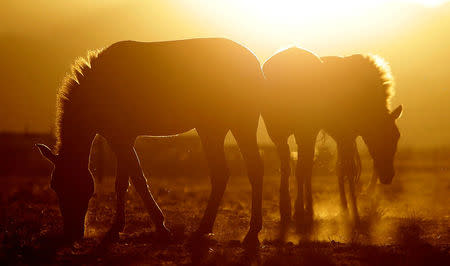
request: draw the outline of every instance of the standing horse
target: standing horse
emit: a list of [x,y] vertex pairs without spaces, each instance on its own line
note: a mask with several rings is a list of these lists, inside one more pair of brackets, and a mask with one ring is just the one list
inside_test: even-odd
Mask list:
[[57,97],[57,144],[54,152],[42,144],[38,145],[41,153],[55,165],[50,185],[58,195],[60,209],[64,220],[64,234],[72,240],[82,238],[84,231],[84,221],[88,203],[94,191],[93,179],[87,167],[91,143],[96,133],[105,137],[115,153],[118,161],[115,189],[117,198],[116,215],[110,232],[117,236],[124,228],[124,197],[131,180],[147,209],[156,227],[157,232],[167,237],[169,230],[165,227],[164,216],[149,189],[134,147],[135,138],[140,135],[169,136],[196,129],[201,139],[210,170],[212,189],[207,206],[196,235],[201,236],[211,232],[229,176],[224,150],[224,140],[229,129],[233,134],[245,160],[252,189],[252,207],[250,228],[244,240],[247,244],[257,243],[262,224],[262,192],[263,164],[258,150],[256,133],[260,112],[260,100],[257,96],[264,81],[259,61],[248,49],[227,39],[197,39],[149,43],[130,41],[118,42],[103,50],[89,53],[88,58],[79,60],[74,65],[72,75],[67,78]]
[[382,183],[387,184],[391,182],[394,175],[393,161],[400,135],[395,122],[402,112],[401,105],[392,112],[388,108],[390,98],[393,92],[393,83],[390,71],[386,63],[380,58],[375,56],[357,55],[346,57],[319,57],[308,51],[293,47],[276,54],[263,64],[263,71],[267,81],[264,94],[265,102],[262,113],[269,135],[276,146],[281,162],[280,209],[282,227],[287,225],[291,216],[291,203],[289,194],[290,152],[287,140],[290,135],[294,134],[298,149],[298,160],[295,173],[298,184],[298,191],[294,217],[299,227],[307,219],[312,219],[313,215],[311,188],[311,179],[316,137],[320,130],[326,131],[337,142],[338,156],[337,169],[342,208],[346,211],[347,207],[344,184],[344,179],[348,178],[352,211],[355,223],[359,223],[355,190],[355,185],[360,173],[360,162],[355,140],[357,136],[362,136],[374,161],[374,170]]

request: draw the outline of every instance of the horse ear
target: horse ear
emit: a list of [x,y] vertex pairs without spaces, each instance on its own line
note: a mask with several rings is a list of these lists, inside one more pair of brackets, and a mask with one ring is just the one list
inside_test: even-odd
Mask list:
[[39,150],[42,155],[47,159],[53,163],[55,164],[57,156],[50,150],[50,148],[43,144],[36,144],[36,146]]
[[394,120],[399,118],[402,114],[402,105],[400,105],[393,111],[392,111],[390,115],[391,115],[391,116]]

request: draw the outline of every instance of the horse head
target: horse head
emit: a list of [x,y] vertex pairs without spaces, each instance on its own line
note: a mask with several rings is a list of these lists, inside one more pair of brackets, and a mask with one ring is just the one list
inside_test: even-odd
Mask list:
[[64,156],[55,154],[46,146],[42,144],[37,144],[38,149],[44,157],[54,164],[51,180],[51,188],[57,193],[60,211],[63,218],[64,226],[64,235],[67,240],[74,241],[83,237],[84,233],[84,223],[89,201],[93,194],[94,186],[92,175],[88,169],[87,164],[69,156]]
[[374,127],[363,131],[361,135],[368,148],[369,152],[374,160],[374,170],[378,176],[381,183],[384,184],[390,184],[395,174],[394,165],[394,157],[397,150],[397,146],[400,136],[399,130],[396,124],[396,120],[402,115],[402,106],[400,105],[393,111],[381,119],[377,119],[377,121],[372,121]]

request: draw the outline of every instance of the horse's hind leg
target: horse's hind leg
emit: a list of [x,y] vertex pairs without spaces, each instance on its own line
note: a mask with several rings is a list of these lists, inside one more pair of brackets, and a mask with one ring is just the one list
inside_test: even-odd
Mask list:
[[[359,216],[357,207],[357,203],[355,185],[356,180],[357,176],[357,172],[356,165],[354,159],[357,152],[356,143],[354,139],[341,139],[337,140],[338,146],[338,170],[339,176],[342,176],[342,179],[345,175],[348,179],[349,185],[350,202],[350,206],[354,219],[355,224],[359,224]],[[342,203],[345,198],[344,184],[340,182],[340,189],[342,185],[341,199]]]
[[357,205],[357,199],[355,189],[355,181],[353,178],[349,178],[349,187],[351,202],[351,208],[355,225],[359,226],[360,220]]
[[147,181],[145,176],[141,168],[139,159],[133,147],[134,158],[134,162],[138,164],[138,168],[134,168],[138,171],[131,176],[131,180],[138,193],[143,201],[146,208],[152,220],[156,227],[157,232],[163,236],[167,236],[171,233],[168,230],[165,225],[165,218],[160,208],[154,199],[148,187]]
[[281,174],[280,187],[280,193],[279,206],[280,210],[281,230],[281,238],[284,235],[291,218],[291,202],[289,186],[289,178],[291,173],[290,160],[290,151],[289,146],[287,142],[287,137],[283,138],[275,138],[271,137],[273,142],[274,142],[280,159],[280,170]]
[[[298,147],[298,159],[296,169],[296,174],[298,185],[298,191],[297,198],[295,206],[295,216],[298,229],[301,227],[304,218],[308,218],[308,222],[312,222],[313,214],[312,199],[311,182],[312,170],[313,166],[315,149],[315,145],[317,133],[316,131],[313,131],[309,133],[295,133],[295,136]],[[305,194],[304,196],[303,191]]]
[[118,214],[116,220],[120,225],[124,211],[124,197],[126,190],[128,187],[128,177],[131,177],[132,182],[136,189],[149,213],[151,218],[155,225],[157,232],[166,237],[169,233],[168,229],[165,227],[163,214],[148,188],[145,176],[142,171],[138,157],[134,149],[132,144],[123,145],[116,142],[113,147],[118,159],[118,174],[116,178],[116,183]]
[[197,129],[199,136],[200,136],[210,172],[211,184],[211,191],[207,206],[199,227],[195,235],[199,237],[212,232],[218,209],[226,187],[229,177],[229,171],[225,157],[224,150],[224,142],[227,131],[227,129],[222,130],[214,129]]
[[254,127],[250,127],[234,129],[232,131],[235,138],[238,144],[244,160],[245,161],[249,179],[252,187],[252,204],[250,228],[243,242],[245,246],[254,247],[259,245],[258,234],[262,228],[262,199],[263,177],[264,170],[263,167],[263,163],[259,151],[256,134],[257,128],[257,123]]

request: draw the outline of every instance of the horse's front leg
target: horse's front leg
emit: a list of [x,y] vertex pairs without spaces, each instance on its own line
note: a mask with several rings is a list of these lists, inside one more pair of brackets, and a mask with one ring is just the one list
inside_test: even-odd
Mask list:
[[354,178],[349,178],[349,189],[351,201],[351,208],[355,225],[357,225],[357,227],[360,223],[360,219],[357,206],[357,198],[356,194],[355,187],[356,182]]
[[366,194],[368,195],[372,195],[374,193],[378,179],[378,177],[375,171],[375,167],[369,184],[367,188],[366,189]]
[[339,172],[338,173],[338,182],[340,197],[341,206],[341,210],[345,216],[346,215],[348,214],[348,207],[346,195],[345,190],[345,177],[343,173]]
[[342,140],[337,142],[338,156],[337,165],[336,170],[337,168],[338,185],[340,197],[341,206],[341,210],[343,214],[343,215],[347,216],[348,214],[348,206],[346,194],[345,189],[345,179],[347,174],[348,176],[348,172],[345,170],[346,168],[344,165],[346,156],[345,151],[346,145],[341,144]]
[[226,162],[224,150],[224,141],[227,130],[220,131],[216,130],[205,130],[197,129],[200,136],[210,172],[211,184],[211,191],[205,212],[198,228],[194,236],[193,240],[204,237],[207,234],[212,233],[213,226],[217,215],[218,209],[224,193],[229,177],[229,170]]
[[259,242],[258,235],[262,227],[262,199],[263,179],[264,169],[257,142],[256,131],[257,127],[255,126],[254,128],[248,127],[244,129],[242,128],[233,130],[233,134],[237,142],[246,165],[247,170],[252,189],[252,203],[250,227],[248,232],[245,237],[243,242],[244,246],[251,249],[259,247]]
[[116,211],[114,219],[111,227],[108,233],[108,237],[112,239],[118,239],[118,232],[123,232],[125,223],[125,197],[127,190],[129,186],[129,175],[125,161],[117,154],[117,173],[115,182],[116,204]]
[[170,237],[170,233],[169,229],[165,225],[165,218],[160,208],[157,203],[154,199],[152,194],[148,186],[147,180],[142,170],[138,156],[134,148],[129,151],[131,158],[131,181],[142,200],[156,228],[156,232],[161,238],[166,239]]
[[155,201],[148,187],[145,176],[143,174],[138,157],[134,149],[132,144],[124,144],[123,143],[115,141],[112,146],[117,156],[118,166],[118,173],[116,179],[117,207],[116,218],[111,231],[122,231],[124,226],[125,219],[124,214],[125,199],[124,199],[126,191],[129,185],[128,178],[131,177],[132,182],[136,189],[149,213],[150,217],[154,223],[157,233],[164,238],[168,237],[170,233],[166,227],[164,221],[164,216],[158,205]]
[[116,201],[116,213],[114,221],[111,230],[113,232],[123,232],[125,223],[125,197],[127,190],[129,186],[129,180],[128,175],[122,164],[118,163],[117,174],[115,183]]
[[297,226],[297,228],[301,228],[305,218],[308,218],[309,222],[311,222],[314,214],[313,211],[313,207],[311,185],[311,180],[315,149],[315,145],[317,133],[315,132],[308,134],[300,134],[296,133],[295,136],[298,147],[298,159],[296,169],[296,174],[298,185],[298,191],[297,198],[295,206],[295,215]]
[[[359,217],[357,205],[356,189],[355,188],[358,177],[358,167],[355,160],[359,155],[357,150],[356,143],[355,139],[351,138],[346,138],[338,141],[338,172],[340,176],[346,176],[348,180],[349,184],[350,203],[350,207],[352,212],[355,224],[358,225],[360,220]],[[345,192],[343,192],[343,196],[341,192],[341,202],[345,197]]]

